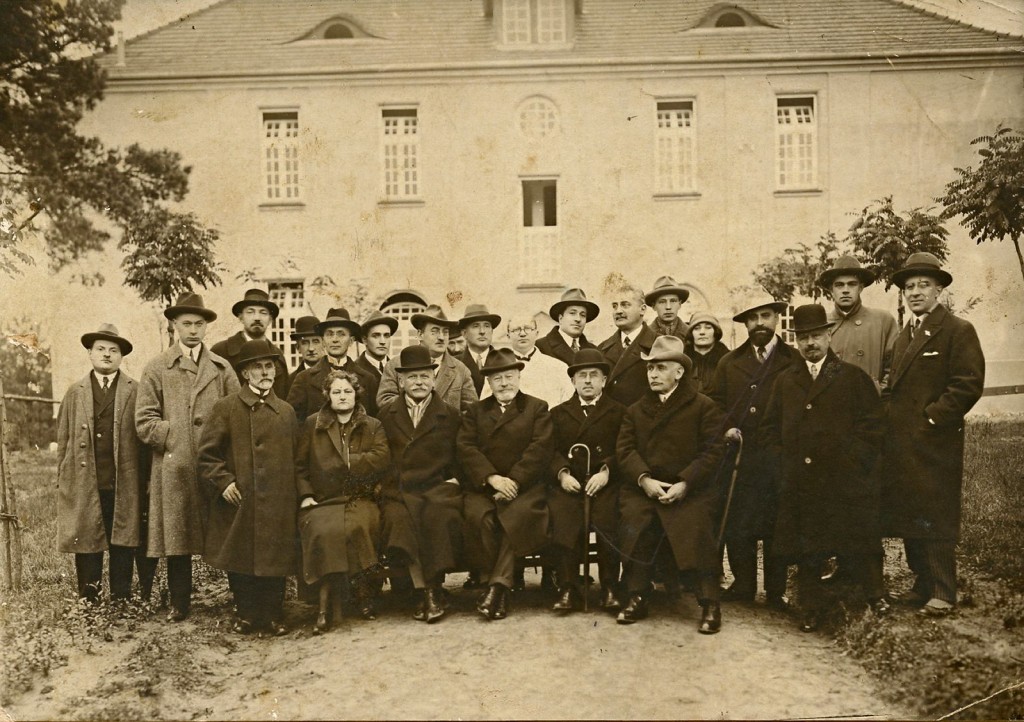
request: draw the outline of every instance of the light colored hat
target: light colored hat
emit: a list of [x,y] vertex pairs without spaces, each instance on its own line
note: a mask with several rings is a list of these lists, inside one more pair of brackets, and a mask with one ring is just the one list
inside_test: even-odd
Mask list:
[[772,297],[766,293],[755,296],[746,302],[745,309],[733,317],[733,321],[737,323],[743,323],[745,318],[748,313],[764,308],[770,308],[781,314],[787,309],[788,303],[777,301]]
[[645,361],[675,361],[683,365],[688,375],[692,369],[693,362],[685,352],[684,342],[678,337],[667,335],[658,336],[648,353],[641,352],[641,358]]
[[690,291],[686,288],[680,285],[670,276],[662,276],[656,280],[653,290],[646,294],[645,299],[646,305],[650,306],[654,304],[658,297],[667,294],[673,294],[678,296],[681,303],[685,303],[689,297]]
[[472,304],[467,307],[463,317],[458,322],[458,327],[463,329],[470,324],[477,321],[486,321],[490,322],[492,328],[497,328],[501,321],[500,315],[490,313],[485,305],[481,304]]
[[412,315],[411,322],[414,328],[420,331],[426,323],[433,323],[449,329],[458,328],[458,322],[449,320],[441,307],[435,304],[431,304],[423,311]]

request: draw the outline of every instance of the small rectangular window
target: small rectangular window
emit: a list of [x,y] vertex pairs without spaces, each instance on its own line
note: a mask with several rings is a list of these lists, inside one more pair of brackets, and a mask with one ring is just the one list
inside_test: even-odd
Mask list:
[[562,254],[558,224],[557,197],[557,180],[553,179],[522,180],[523,220],[519,235],[519,248],[518,261],[521,285],[548,285],[561,283],[562,270]]
[[399,200],[418,199],[420,195],[418,114],[416,108],[383,108],[381,114],[382,191],[386,200]]
[[264,200],[268,202],[292,202],[300,200],[299,149],[299,123],[297,110],[287,112],[264,112],[262,116],[263,126],[262,153],[264,184]]
[[780,190],[803,190],[816,189],[818,184],[817,120],[815,110],[815,99],[812,95],[801,97],[778,97],[776,113],[776,187]]
[[658,101],[656,107],[655,152],[656,164],[656,190],[660,193],[688,193],[697,191],[696,176],[696,138],[693,101]]

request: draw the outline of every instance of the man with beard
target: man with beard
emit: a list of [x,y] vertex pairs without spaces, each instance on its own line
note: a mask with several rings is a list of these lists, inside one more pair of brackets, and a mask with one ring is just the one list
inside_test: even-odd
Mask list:
[[458,330],[465,340],[467,348],[456,357],[464,363],[471,373],[476,392],[479,398],[484,386],[484,379],[480,370],[484,364],[489,353],[494,350],[491,344],[494,330],[501,321],[501,317],[495,314],[491,314],[483,304],[472,304],[467,307],[464,317],[458,321]]
[[[372,407],[376,404],[376,398],[381,378],[389,360],[389,354],[392,337],[398,328],[398,320],[394,317],[385,315],[379,311],[375,311],[361,326],[361,335],[365,349],[356,362],[356,366],[366,372],[365,377],[367,381],[364,385],[364,395]],[[372,417],[377,415],[368,411]]]
[[[243,380],[235,365],[242,346],[246,341],[263,339],[279,314],[279,307],[269,299],[268,293],[260,289],[250,289],[245,292],[243,299],[232,306],[232,313],[242,325],[242,329],[234,335],[213,345],[210,350],[214,353],[229,361],[238,374],[240,384]],[[278,365],[274,389],[279,398],[287,398],[289,383],[288,370],[281,353],[276,361]]]
[[[297,366],[288,376],[287,390],[289,390],[300,372],[315,365],[323,355],[323,340],[316,332],[316,327],[319,323],[319,319],[315,316],[303,316],[296,320],[295,326],[290,336],[299,357],[299,362]],[[287,394],[280,398],[287,399]]]
[[699,311],[691,316],[685,340],[687,354],[693,361],[694,365],[692,377],[701,393],[709,394],[716,370],[719,363],[729,350],[721,340],[723,333],[720,323],[714,315]]
[[786,567],[772,556],[772,538],[775,522],[775,494],[772,470],[765,459],[759,434],[759,426],[773,383],[780,373],[799,360],[799,356],[776,333],[781,313],[785,311],[786,304],[763,295],[750,303],[746,310],[733,317],[734,322],[744,324],[749,332],[747,341],[724,356],[718,366],[709,395],[726,414],[725,427],[727,441],[743,442],[742,460],[737,474],[725,532],[727,554],[734,581],[722,597],[727,601],[752,601],[757,593],[758,540],[764,540],[764,584],[768,606],[781,610],[786,609]]
[[575,353],[584,348],[596,348],[593,344],[585,338],[584,331],[587,323],[595,319],[599,314],[599,306],[587,299],[582,289],[574,288],[564,292],[560,300],[550,307],[549,315],[557,324],[544,337],[536,341],[536,347],[541,353],[558,359],[566,366],[572,363]]
[[625,282],[609,294],[610,305],[617,331],[600,343],[598,347],[608,360],[612,368],[606,388],[606,393],[627,407],[639,400],[649,389],[646,370],[640,354],[650,351],[656,337],[643,318],[646,308],[643,291]]
[[685,341],[688,328],[679,316],[680,307],[689,297],[690,291],[679,284],[670,276],[663,276],[656,280],[653,290],[645,296],[645,304],[654,309],[656,316],[651,326],[652,330],[656,336],[671,335]]

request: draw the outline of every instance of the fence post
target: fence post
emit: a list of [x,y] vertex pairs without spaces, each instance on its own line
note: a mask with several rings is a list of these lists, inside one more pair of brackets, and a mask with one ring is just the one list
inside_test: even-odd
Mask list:
[[7,421],[6,404],[3,393],[3,382],[0,378],[0,588],[6,591],[19,591],[21,586],[22,556],[21,531],[17,515],[14,484],[9,472],[6,430]]

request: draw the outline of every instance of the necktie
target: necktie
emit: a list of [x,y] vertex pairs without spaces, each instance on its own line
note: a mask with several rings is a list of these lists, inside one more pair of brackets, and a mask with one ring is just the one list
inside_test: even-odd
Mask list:
[[623,349],[628,349],[628,348],[630,344],[629,338],[623,334],[622,339],[622,345]]
[[921,317],[914,317],[911,322],[911,340],[915,337],[916,333],[920,326],[922,321]]
[[507,406],[506,404],[499,404],[499,407],[502,414],[504,414],[506,410]]
[[759,347],[755,346],[756,355],[759,363],[764,363],[766,356],[764,347]]
[[485,362],[484,355],[485,354],[481,353],[476,355],[476,361],[479,368],[483,367]]
[[572,343],[572,347],[571,347],[574,353],[579,351],[580,349],[579,343],[577,339],[574,338]]
[[102,390],[105,395],[109,391],[110,381],[109,376],[104,376],[102,380]]
[[594,407],[596,405],[592,403],[588,403],[590,404],[581,404],[582,408],[582,410],[585,416],[589,416],[589,409]]
[[385,365],[384,361],[380,361],[378,365],[381,373],[382,374],[384,373]]
[[812,365],[810,366],[809,367],[810,373],[812,377],[812,380],[817,378],[818,372],[818,368],[816,365]]

